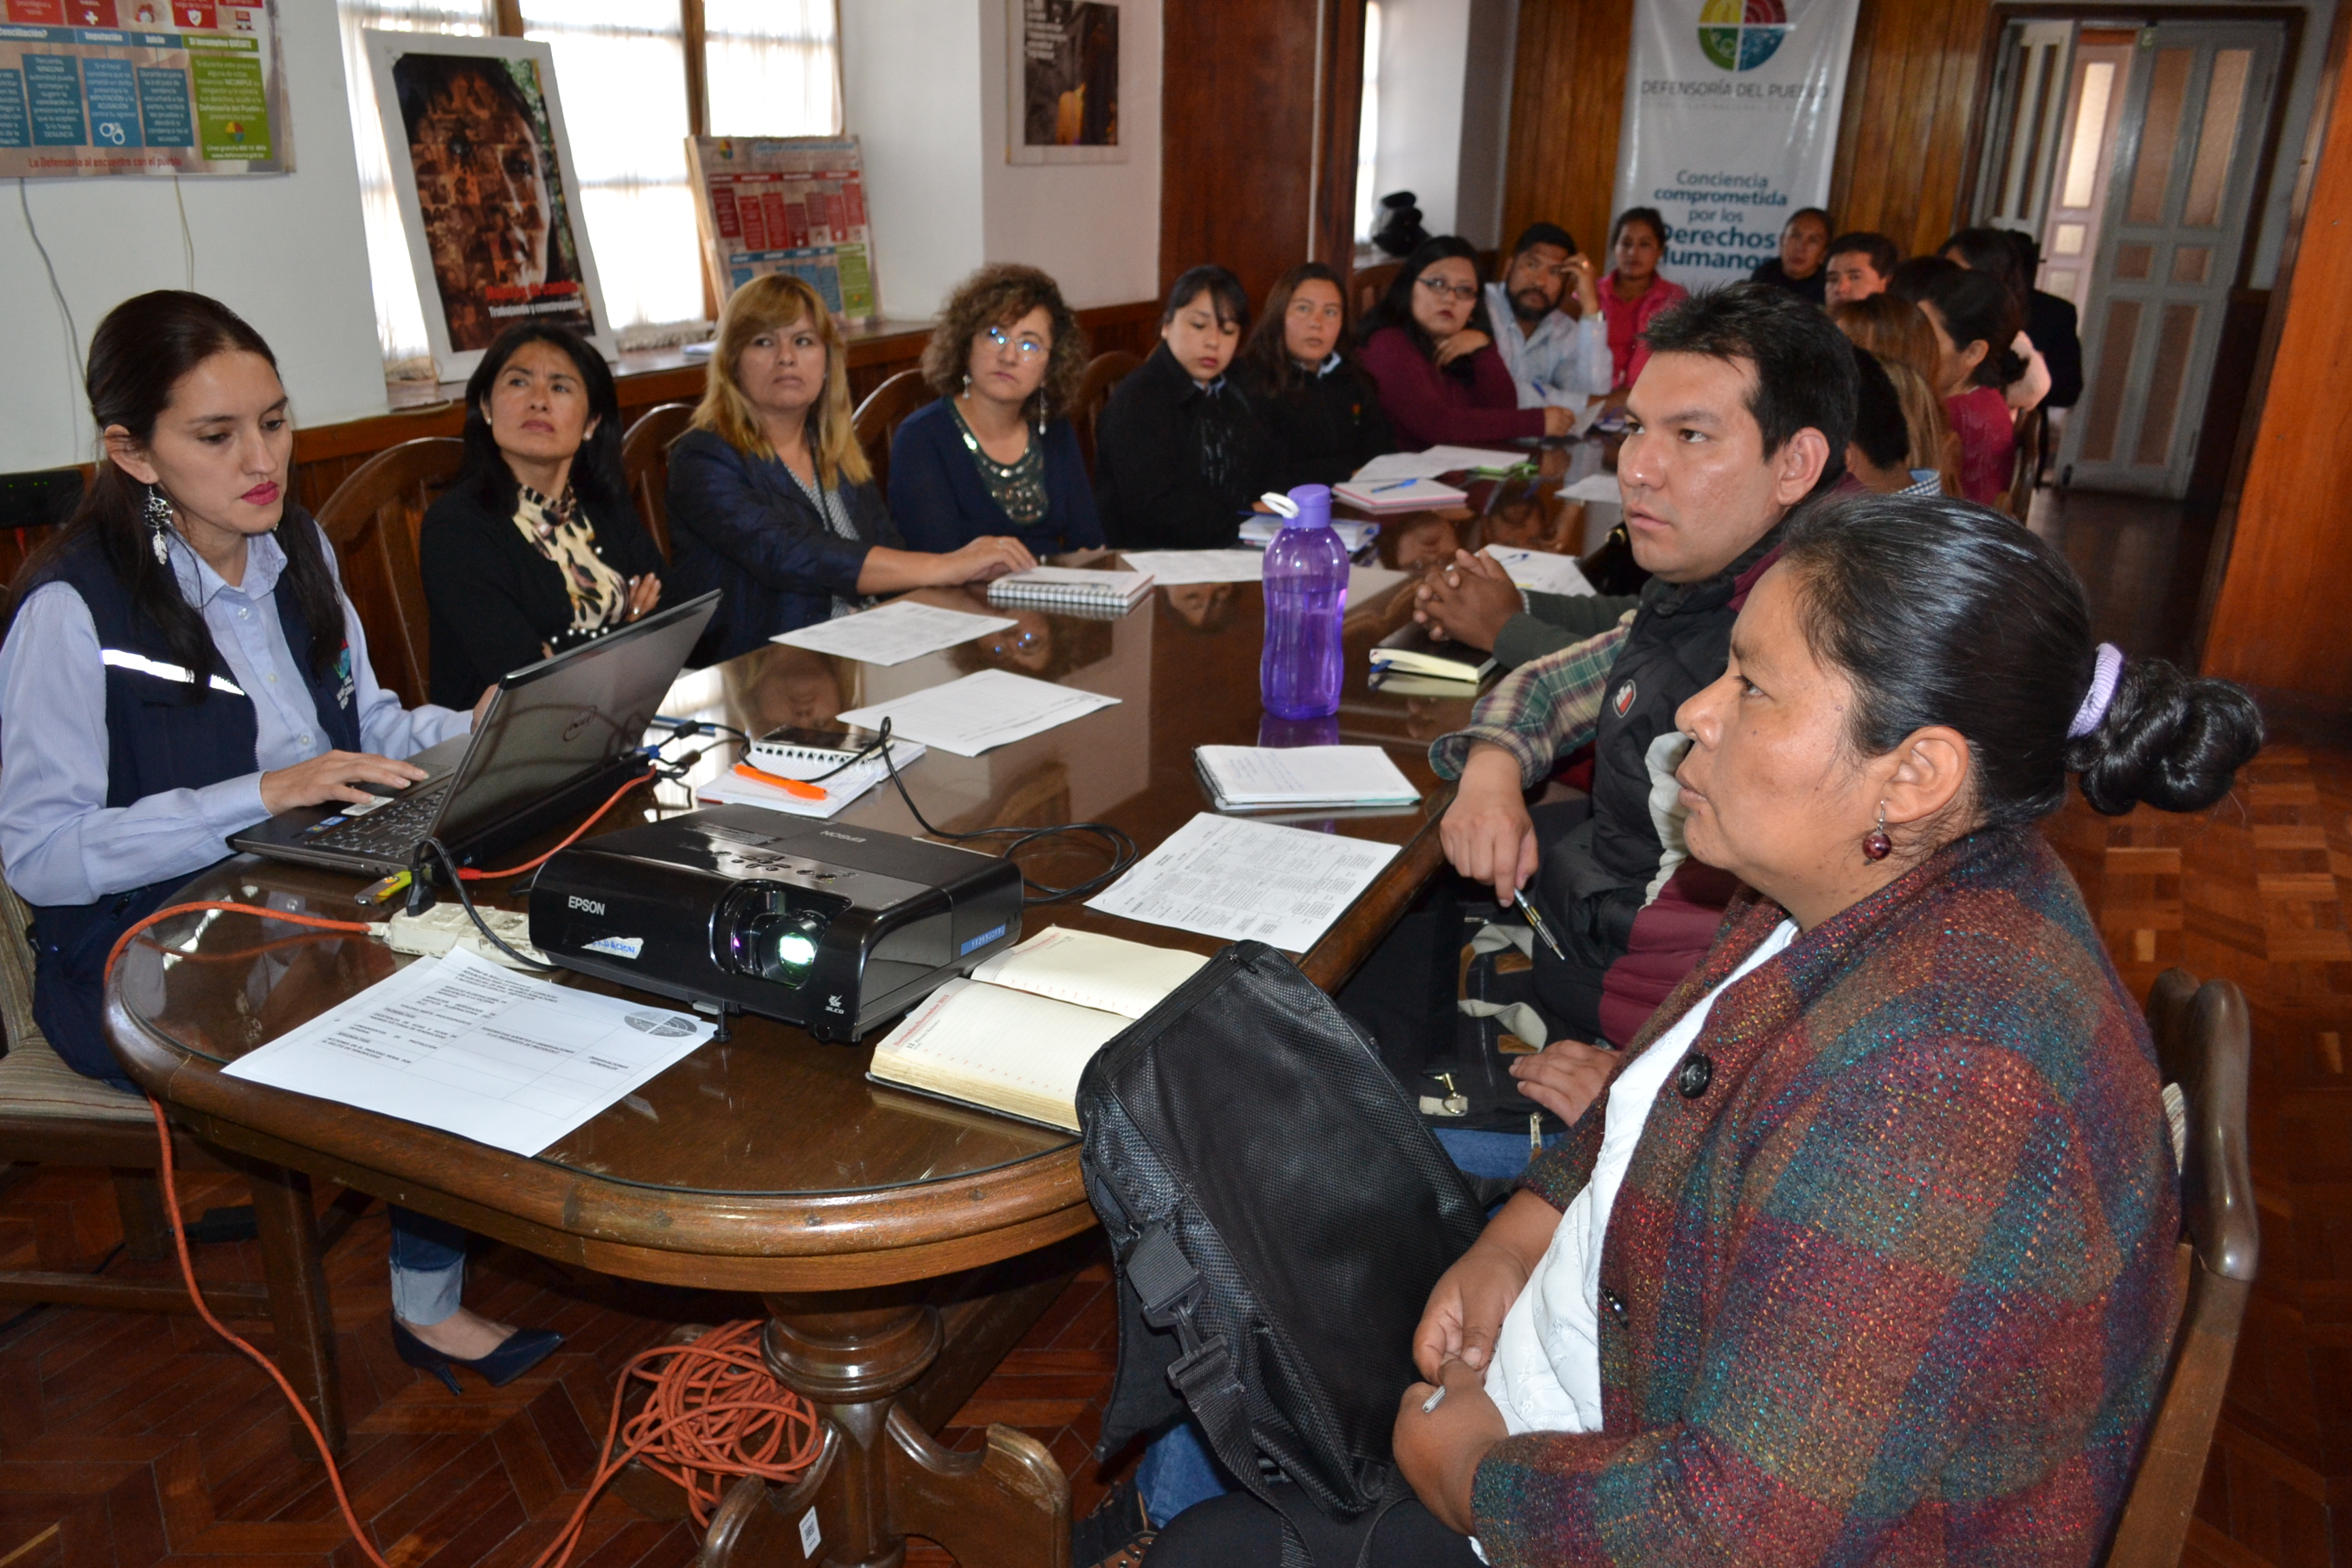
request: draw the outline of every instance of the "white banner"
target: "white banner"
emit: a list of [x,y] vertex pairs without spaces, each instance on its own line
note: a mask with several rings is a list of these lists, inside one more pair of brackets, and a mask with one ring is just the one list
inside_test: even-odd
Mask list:
[[1858,0],[1636,0],[1614,211],[1646,205],[1660,210],[1671,233],[1661,272],[1692,289],[1744,279],[1755,267],[1778,256],[1778,234],[1791,212],[1826,203]]

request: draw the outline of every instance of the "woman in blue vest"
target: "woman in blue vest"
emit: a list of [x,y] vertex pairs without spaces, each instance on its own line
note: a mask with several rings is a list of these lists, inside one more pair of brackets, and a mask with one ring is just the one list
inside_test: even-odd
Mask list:
[[[472,714],[430,706],[407,710],[373,679],[360,623],[341,591],[330,546],[315,521],[287,500],[293,430],[273,354],[257,332],[223,304],[195,293],[159,290],[123,302],[100,323],[90,344],[85,385],[105,454],[72,521],[19,572],[0,664],[0,868],[33,911],[37,1019],[58,1054],[80,1073],[136,1093],[109,1049],[100,1019],[103,966],[116,938],[194,875],[230,855],[228,836],[290,807],[368,799],[363,784],[403,786],[425,775],[403,758],[470,729]],[[452,1361],[500,1384],[546,1357],[561,1336],[499,1325],[461,1308],[464,1233],[453,1225],[393,1209],[393,1333],[403,1358],[457,1387]]]

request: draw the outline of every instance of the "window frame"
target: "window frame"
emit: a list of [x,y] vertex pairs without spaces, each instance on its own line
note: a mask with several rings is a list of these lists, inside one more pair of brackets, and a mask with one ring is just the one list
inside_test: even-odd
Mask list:
[[[689,134],[698,136],[709,134],[707,41],[704,0],[677,0],[681,23],[681,43],[685,61],[684,79]],[[494,35],[520,38],[525,37],[520,0],[497,0],[494,8]],[[843,101],[842,37],[839,0],[832,0],[835,22],[833,59],[835,77],[835,100],[839,116],[845,124],[845,106]],[[840,134],[843,127],[837,124],[833,134]]]

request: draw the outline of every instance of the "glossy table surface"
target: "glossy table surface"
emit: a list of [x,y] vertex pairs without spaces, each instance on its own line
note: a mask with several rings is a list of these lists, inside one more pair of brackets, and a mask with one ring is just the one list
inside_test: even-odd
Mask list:
[[[919,1279],[1025,1250],[1090,1224],[1070,1135],[869,1084],[863,1075],[878,1029],[858,1047],[820,1044],[794,1027],[752,1016],[529,1160],[415,1124],[226,1078],[218,1068],[410,963],[373,939],[225,913],[177,917],[126,952],[109,994],[110,1025],[135,1075],[206,1134],[260,1156],[336,1177],[556,1257],[646,1279],[763,1289],[807,1289]],[[1409,611],[1410,581],[1378,570],[1360,579],[1348,618],[1346,696],[1335,721],[1288,728],[1261,713],[1257,678],[1263,605],[1255,584],[1160,588],[1117,620],[1020,609],[1015,626],[991,638],[885,668],[775,645],[678,680],[663,712],[719,721],[748,731],[824,723],[840,711],[994,666],[1118,697],[1117,705],[973,759],[932,751],[907,770],[906,784],[929,821],[945,830],[1097,819],[1120,826],[1146,851],[1211,805],[1192,766],[1195,745],[1347,742],[1382,744],[1424,795],[1420,805],[1391,814],[1286,819],[1302,827],[1401,845],[1381,879],[1301,960],[1311,977],[1334,988],[1370,949],[1438,864],[1435,819],[1451,795],[1428,768],[1426,742],[1467,720],[1468,697],[1401,697],[1366,689],[1367,647]],[[351,920],[357,879],[240,857],[183,893]],[[1026,911],[1026,932],[1058,924],[1210,952],[1221,941],[1104,915],[1075,900]],[[1024,868],[1039,882],[1064,886],[1106,866],[1097,850],[1063,840],[1023,851]],[[844,822],[913,833],[908,807],[887,784],[844,811]],[[623,800],[599,830],[689,807],[685,788],[669,783]],[[988,609],[977,589],[920,595],[949,608]],[[691,777],[705,777],[734,754],[713,745]]]

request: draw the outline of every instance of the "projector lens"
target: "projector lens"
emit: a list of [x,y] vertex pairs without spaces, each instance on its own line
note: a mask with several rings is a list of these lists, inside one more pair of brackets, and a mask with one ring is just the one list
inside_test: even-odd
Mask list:
[[789,896],[781,889],[745,885],[745,903],[732,912],[721,911],[723,950],[735,971],[796,990],[810,980],[833,912],[825,909],[783,907]]
[[815,953],[815,943],[806,935],[793,931],[780,937],[776,945],[777,957],[782,964],[790,967],[805,967],[813,959]]

